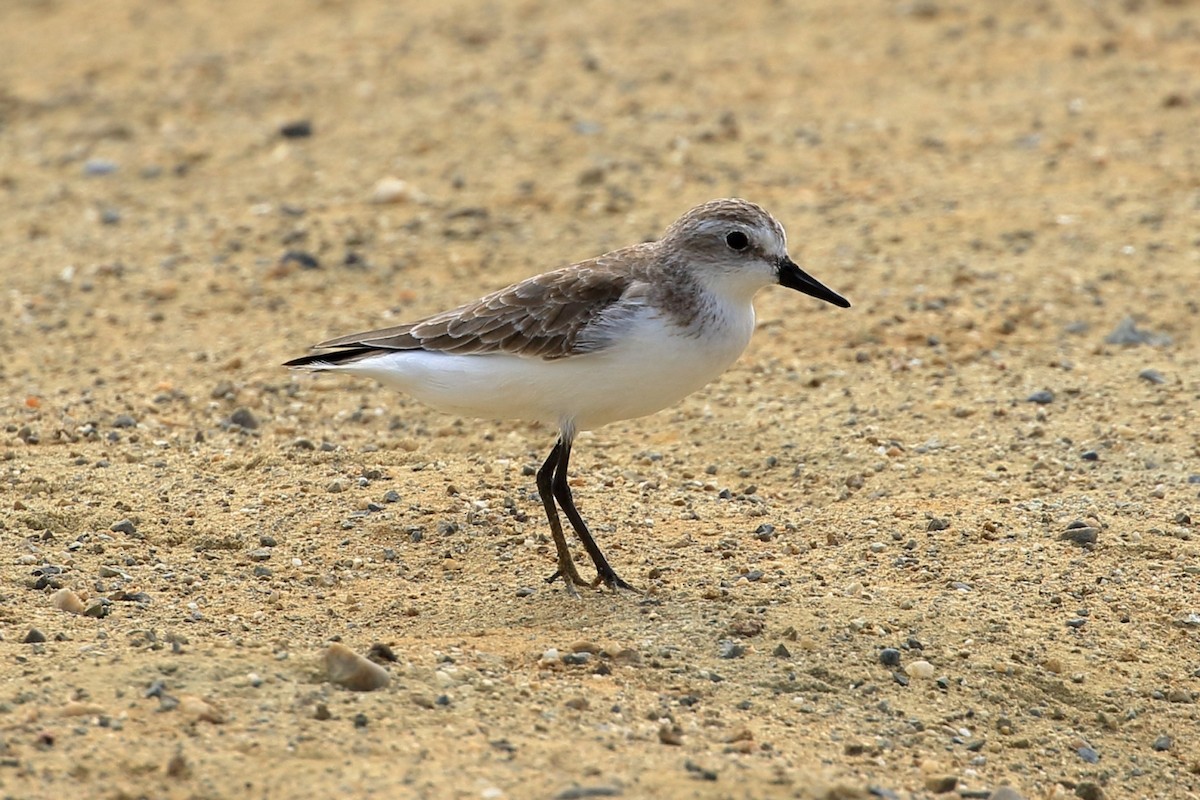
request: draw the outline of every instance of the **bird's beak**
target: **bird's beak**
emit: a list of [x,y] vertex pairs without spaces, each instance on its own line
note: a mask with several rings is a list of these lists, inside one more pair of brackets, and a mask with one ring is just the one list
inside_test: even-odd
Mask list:
[[778,264],[778,283],[785,287],[797,290],[813,297],[843,308],[851,307],[849,301],[834,292],[806,273],[793,261],[785,255]]

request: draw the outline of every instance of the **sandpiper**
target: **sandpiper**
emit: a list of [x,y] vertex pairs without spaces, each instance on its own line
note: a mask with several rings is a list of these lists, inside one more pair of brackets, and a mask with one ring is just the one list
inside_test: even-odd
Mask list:
[[[537,485],[557,550],[557,570],[547,581],[561,577],[573,595],[576,585],[632,589],[610,566],[575,506],[566,476],[576,432],[653,413],[673,404],[722,374],[748,346],[755,324],[753,297],[763,287],[777,283],[845,309],[849,302],[804,272],[788,255],[784,227],[761,207],[740,199],[718,199],[696,206],[673,223],[658,241],[634,245],[527,279],[460,307],[407,324],[329,339],[314,346],[315,353],[286,362],[287,367],[318,371],[337,371],[376,379],[444,412],[477,418],[534,420],[556,426],[560,435],[537,474]],[[595,581],[587,581],[578,573],[564,534],[555,501],[571,523],[598,572]]]

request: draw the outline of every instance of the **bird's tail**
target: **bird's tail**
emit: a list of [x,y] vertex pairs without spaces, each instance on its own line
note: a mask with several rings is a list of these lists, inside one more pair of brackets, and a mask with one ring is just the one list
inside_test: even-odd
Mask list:
[[348,347],[342,349],[321,353],[311,354],[287,361],[282,366],[294,369],[313,371],[336,369],[360,360],[364,357],[379,352],[377,349],[368,347]]

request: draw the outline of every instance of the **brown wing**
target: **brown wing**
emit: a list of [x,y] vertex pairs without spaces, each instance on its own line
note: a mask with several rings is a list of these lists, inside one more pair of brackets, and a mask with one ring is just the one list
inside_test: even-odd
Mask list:
[[589,326],[616,303],[639,281],[628,270],[613,271],[611,256],[536,276],[501,290],[472,303],[412,323],[335,338],[316,345],[313,349],[341,351],[308,356],[288,362],[287,366],[302,366],[316,362],[345,362],[384,350],[423,350],[462,354],[502,352],[550,359],[601,349],[607,344],[606,337],[596,335],[595,329],[585,334]]

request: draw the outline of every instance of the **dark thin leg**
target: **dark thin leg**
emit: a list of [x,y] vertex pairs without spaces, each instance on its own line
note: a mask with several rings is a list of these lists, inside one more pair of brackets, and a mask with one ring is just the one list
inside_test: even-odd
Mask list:
[[621,588],[634,591],[632,587],[618,576],[609,564],[588,530],[573,501],[567,478],[571,444],[569,439],[560,438],[555,450],[560,450],[553,476],[552,487],[554,496],[568,518],[592,560],[597,570],[597,578],[591,585],[595,586],[602,583],[612,589]]
[[575,585],[591,586],[579,574],[571,557],[554,500],[552,485],[553,476],[563,451],[561,438],[556,444],[537,474],[537,486],[550,524],[558,560],[558,570],[546,580],[550,582],[562,576],[570,594],[578,596]]

